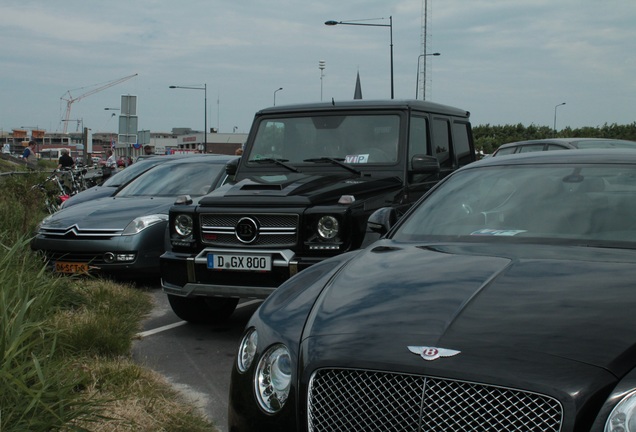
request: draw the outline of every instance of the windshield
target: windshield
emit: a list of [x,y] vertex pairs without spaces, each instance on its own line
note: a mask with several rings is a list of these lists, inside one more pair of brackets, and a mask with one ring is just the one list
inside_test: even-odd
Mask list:
[[400,118],[398,114],[384,115],[325,115],[261,120],[255,139],[248,155],[248,164],[256,164],[258,160],[268,159],[287,163],[292,166],[301,163],[327,162],[324,158],[331,158],[351,164],[384,163],[389,164],[397,162]]
[[486,238],[507,238],[511,241],[535,238],[550,239],[619,241],[636,242],[636,170],[633,166],[601,165],[533,166],[490,167],[459,172],[440,185],[408,218],[397,230],[393,237],[398,240],[421,240],[432,236]]
[[162,162],[160,159],[149,159],[147,160],[140,161],[129,166],[106,180],[102,185],[103,186],[117,187],[127,183],[149,169]]
[[225,165],[220,163],[214,164],[202,161],[193,163],[172,163],[162,164],[148,171],[129,184],[116,195],[120,197],[149,196],[157,196],[164,197],[184,195],[199,196],[206,195],[215,185],[216,181],[225,169]]

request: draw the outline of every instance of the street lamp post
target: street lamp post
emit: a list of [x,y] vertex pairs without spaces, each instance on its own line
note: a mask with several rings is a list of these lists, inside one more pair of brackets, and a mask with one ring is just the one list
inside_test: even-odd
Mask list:
[[[420,54],[418,57],[417,73],[416,86],[416,92],[415,99],[419,98],[418,97],[419,84],[420,68],[421,59],[427,56],[438,56],[442,55],[438,52],[434,52],[436,53],[424,54]],[[425,100],[426,78],[426,65],[424,65],[423,72],[423,100]]]
[[207,152],[208,148],[207,147],[207,82],[202,87],[192,86],[169,86],[169,88],[174,89],[183,89],[204,90],[204,152],[208,153]]
[[393,49],[392,26],[392,15],[389,18],[389,24],[382,24],[362,23],[358,21],[364,21],[386,19],[384,18],[376,18],[367,20],[345,21],[340,21],[330,20],[325,22],[325,25],[331,26],[340,25],[338,24],[345,25],[370,26],[379,27],[389,27],[390,31],[390,70],[391,92],[391,99],[394,99],[394,79],[393,56]]
[[273,104],[275,107],[276,103],[276,94],[279,90],[280,91],[284,89],[281,87],[279,88],[278,89],[274,91],[274,95]]
[[564,102],[556,105],[555,104],[554,111],[554,123],[553,128],[554,134],[556,137],[557,133],[556,127],[557,117],[557,107],[567,104]]
[[323,84],[324,70],[326,66],[326,62],[324,60],[320,60],[319,62],[320,76],[320,82],[321,86],[320,99],[322,102],[323,98]]

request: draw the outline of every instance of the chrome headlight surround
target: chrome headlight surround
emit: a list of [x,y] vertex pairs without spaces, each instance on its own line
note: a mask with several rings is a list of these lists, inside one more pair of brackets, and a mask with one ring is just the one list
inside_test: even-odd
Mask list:
[[614,407],[607,420],[605,425],[604,432],[636,432],[636,389],[622,398],[620,402]]
[[174,222],[174,230],[179,236],[183,238],[191,236],[193,231],[193,221],[192,217],[188,214],[180,214],[175,217]]
[[240,344],[237,359],[237,367],[240,373],[245,373],[251,366],[256,356],[258,340],[258,334],[255,328],[251,328],[244,336]]
[[262,357],[259,362],[255,374],[254,380],[256,398],[261,408],[268,413],[273,414],[281,410],[288,398],[291,386],[291,358],[289,350],[285,345],[277,344],[269,348]]
[[128,224],[122,233],[123,236],[132,235],[137,234],[147,228],[158,223],[168,221],[168,214],[152,214],[154,215],[149,215],[138,217]]
[[325,215],[320,217],[317,223],[316,227],[316,231],[322,240],[332,240],[338,236],[340,228],[338,219],[331,215]]

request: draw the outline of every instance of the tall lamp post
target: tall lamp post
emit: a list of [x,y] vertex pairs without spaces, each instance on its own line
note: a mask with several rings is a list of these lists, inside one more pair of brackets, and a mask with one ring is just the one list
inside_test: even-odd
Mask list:
[[276,94],[279,90],[280,91],[284,89],[281,87],[279,88],[278,89],[274,91],[274,95],[273,104],[275,107],[276,103]]
[[321,87],[320,98],[321,102],[323,99],[323,84],[324,70],[326,66],[326,62],[324,60],[320,60],[319,62],[320,76]]
[[208,148],[207,143],[207,82],[202,87],[198,86],[169,86],[169,88],[174,89],[183,89],[204,90],[204,152],[208,153],[207,152]]
[[557,133],[556,127],[557,117],[557,107],[567,104],[564,102],[556,105],[555,104],[554,111],[554,122],[553,129],[555,137],[556,137]]
[[[438,56],[442,55],[438,52],[434,52],[436,53],[424,54],[420,54],[418,57],[417,73],[416,86],[416,92],[415,99],[419,98],[418,97],[419,86],[420,68],[421,59],[427,56]],[[423,100],[425,100],[426,80],[426,64],[423,69]]]
[[392,25],[392,16],[389,17],[389,24],[384,24],[362,23],[359,21],[380,20],[386,18],[377,18],[365,20],[347,21],[340,21],[330,20],[325,22],[325,25],[332,26],[339,25],[351,25],[364,26],[385,27],[389,27],[390,31],[390,70],[391,92],[391,99],[394,99],[394,85],[393,50]]

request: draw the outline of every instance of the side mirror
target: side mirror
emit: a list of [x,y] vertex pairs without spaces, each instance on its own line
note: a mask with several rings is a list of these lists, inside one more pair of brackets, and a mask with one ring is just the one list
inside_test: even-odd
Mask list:
[[236,158],[228,162],[225,166],[225,170],[227,175],[231,177],[233,177],[236,173],[238,168],[238,164],[240,160],[240,158]]
[[367,222],[367,226],[370,231],[383,235],[387,233],[396,222],[398,218],[395,209],[391,207],[384,207],[377,210],[371,214]]
[[411,162],[412,172],[420,174],[436,174],[440,172],[440,167],[438,159],[436,157],[422,154],[417,154],[412,157]]

